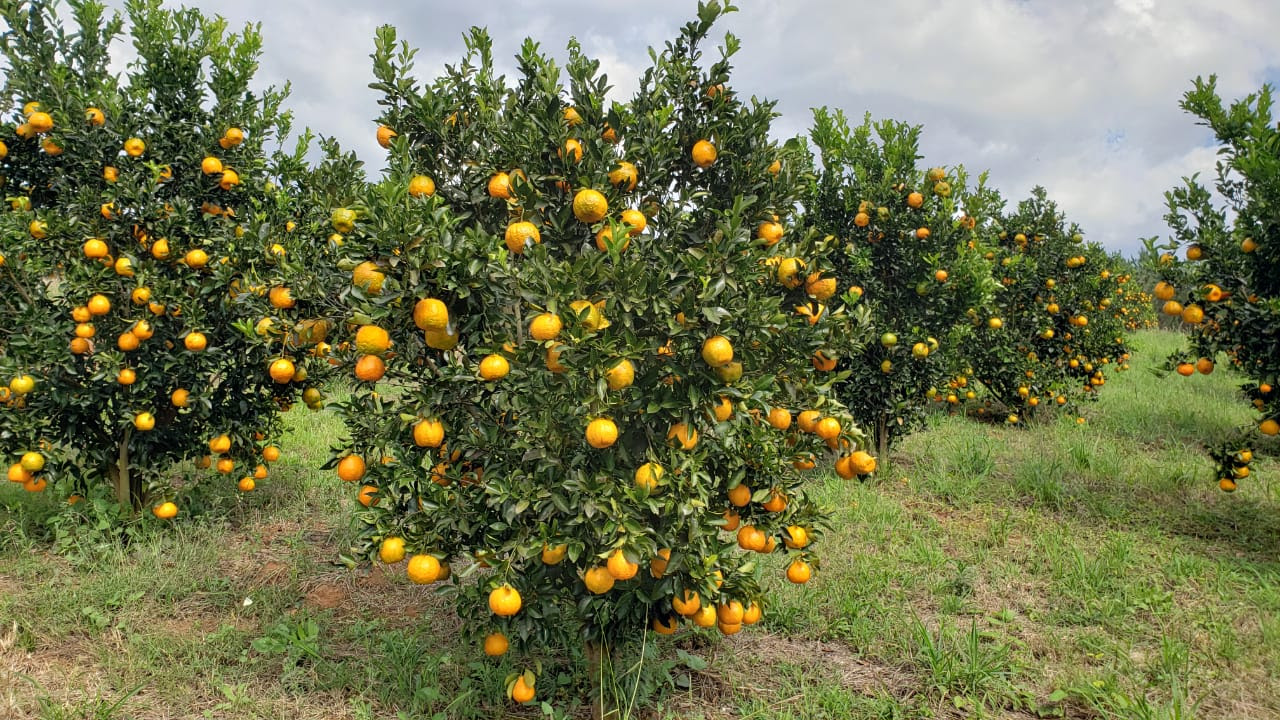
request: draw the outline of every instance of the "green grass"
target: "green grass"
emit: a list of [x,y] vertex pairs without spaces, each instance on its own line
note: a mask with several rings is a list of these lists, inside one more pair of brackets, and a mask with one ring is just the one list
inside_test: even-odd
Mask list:
[[[1077,717],[1154,718],[1280,717],[1280,562],[1277,444],[1259,445],[1253,473],[1233,496],[1218,492],[1202,447],[1252,419],[1229,374],[1161,379],[1148,371],[1178,344],[1176,334],[1138,334],[1132,371],[1110,380],[1080,426],[1069,417],[1015,428],[938,415],[926,430],[905,440],[874,480],[862,483],[828,479],[815,490],[833,510],[833,529],[820,538],[821,570],[806,587],[785,584],[779,557],[763,562],[771,597],[763,625],[723,641],[684,635],[619,665],[642,657],[640,697],[660,697],[657,718],[756,718]],[[0,717],[65,718],[183,717],[254,718],[536,717],[537,708],[514,710],[495,700],[514,660],[493,663],[458,639],[459,621],[440,596],[377,570],[349,571],[333,562],[349,541],[350,488],[315,470],[342,429],[331,415],[291,412],[284,458],[256,493],[210,492],[204,514],[166,528],[144,521],[127,548],[105,543],[60,556],[48,552],[49,501],[0,486]],[[581,685],[554,669],[538,687],[569,708]],[[617,683],[629,697],[632,674]]]

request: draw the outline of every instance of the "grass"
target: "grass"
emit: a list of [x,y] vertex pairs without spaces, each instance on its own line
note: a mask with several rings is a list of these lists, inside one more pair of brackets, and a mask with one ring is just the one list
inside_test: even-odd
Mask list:
[[[1137,335],[1134,369],[1109,382],[1081,426],[1069,417],[1018,429],[938,415],[926,430],[905,439],[873,482],[852,483],[830,478],[815,490],[833,510],[833,528],[818,541],[823,568],[806,587],[786,584],[778,557],[764,562],[772,599],[763,624],[722,642],[686,635],[618,664],[620,693],[661,699],[648,718],[753,718],[1081,717],[1154,718],[1280,717],[1280,570],[1276,443],[1259,447],[1253,473],[1233,496],[1219,493],[1200,447],[1251,419],[1230,374],[1162,379],[1149,372],[1179,342],[1176,335],[1154,332]],[[207,513],[166,529],[144,522],[127,548],[103,543],[66,556],[49,552],[46,502],[0,486],[0,718],[468,718],[541,715],[537,708],[513,710],[494,701],[513,662],[493,663],[457,639],[460,622],[438,595],[378,569],[349,571],[334,561],[349,542],[349,489],[314,471],[341,430],[332,415],[291,412],[284,458],[255,494],[210,494]],[[560,688],[556,704],[565,708],[574,684],[555,669],[545,684]]]

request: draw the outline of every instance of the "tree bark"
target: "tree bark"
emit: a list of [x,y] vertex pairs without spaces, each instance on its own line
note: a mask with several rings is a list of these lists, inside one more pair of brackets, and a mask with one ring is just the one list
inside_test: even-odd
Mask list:
[[881,464],[887,463],[888,459],[888,438],[887,415],[882,412],[877,419],[875,432],[878,449],[878,459]]
[[139,492],[135,492],[134,484],[130,471],[128,446],[131,435],[131,431],[127,428],[119,444],[119,453],[116,463],[107,471],[115,487],[117,502],[122,506],[132,507],[141,500]]
[[[588,642],[585,647],[585,652],[588,663],[588,671],[595,687],[592,696],[591,720],[617,720],[620,715],[612,700],[605,697],[604,673],[606,660],[604,648],[600,643]],[[612,658],[609,658],[609,671],[612,675]]]

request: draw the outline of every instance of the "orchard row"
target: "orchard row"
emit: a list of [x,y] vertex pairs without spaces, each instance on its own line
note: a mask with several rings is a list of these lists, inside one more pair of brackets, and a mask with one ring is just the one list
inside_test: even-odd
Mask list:
[[[490,38],[472,29],[463,61],[427,83],[413,75],[414,53],[386,26],[375,37],[372,86],[383,94],[376,132],[388,169],[369,182],[355,159],[325,139],[321,162],[309,163],[310,132],[290,151],[271,147],[292,133],[282,90],[249,91],[262,41],[252,28],[230,35],[219,20],[149,2],[130,7],[129,24],[139,57],[122,78],[109,74],[107,46],[124,25],[92,6],[80,10],[71,35],[45,2],[5,14],[13,123],[0,128],[0,169],[8,202],[0,216],[0,372],[11,379],[0,395],[0,441],[12,480],[35,492],[52,486],[70,501],[105,494],[168,519],[180,512],[181,492],[207,472],[252,491],[278,457],[279,414],[297,400],[340,413],[348,430],[326,467],[356,488],[362,558],[400,564],[414,583],[449,583],[467,630],[490,654],[583,642],[607,648],[646,629],[671,634],[685,622],[734,634],[763,615],[759,554],[782,553],[786,580],[806,583],[821,565],[814,549],[829,515],[805,490],[829,468],[847,480],[872,474],[894,440],[917,425],[932,405],[1016,424],[1090,400],[1128,358],[1125,332],[1154,324],[1151,297],[1132,280],[1133,266],[1084,239],[1041,189],[1014,207],[960,165],[920,168],[920,127],[889,121],[850,124],[840,111],[818,110],[808,138],[772,141],[773,103],[739,96],[729,78],[738,40],[726,35],[718,58],[703,58],[703,44],[726,7],[712,1],[659,53],[627,102],[607,102],[600,66],[571,41],[564,69],[526,41],[514,83],[495,73]],[[512,674],[507,694],[519,703],[534,699],[537,672]]]

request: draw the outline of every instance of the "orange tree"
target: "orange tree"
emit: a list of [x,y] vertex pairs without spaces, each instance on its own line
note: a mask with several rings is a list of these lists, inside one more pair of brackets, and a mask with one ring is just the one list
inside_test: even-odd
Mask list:
[[[587,643],[588,657],[645,632],[673,633],[683,620],[731,634],[761,617],[758,553],[785,553],[786,578],[803,584],[817,567],[812,545],[825,515],[803,489],[805,472],[833,460],[848,477],[873,465],[848,417],[823,394],[841,374],[813,368],[831,334],[858,334],[859,328],[836,303],[834,282],[806,288],[797,261],[820,259],[821,246],[788,222],[805,169],[796,153],[769,141],[773,104],[740,98],[727,84],[736,39],[726,36],[723,56],[702,69],[700,48],[715,19],[730,8],[710,2],[654,60],[630,103],[606,105],[599,67],[570,43],[566,88],[559,69],[526,40],[513,86],[494,73],[489,38],[473,29],[464,60],[427,86],[411,78],[413,54],[388,27],[378,31],[374,68],[384,107],[377,136],[389,149],[389,171],[358,206],[335,208],[331,218],[351,280],[342,294],[351,312],[335,352],[357,384],[348,401],[336,403],[351,433],[329,465],[359,492],[363,556],[404,565],[410,581],[427,584],[446,580],[467,629],[489,655]],[[537,673],[531,668],[508,678],[508,695],[519,703],[533,699]]]
[[[1167,243],[1152,247],[1162,251],[1156,268],[1162,277],[1153,290],[1166,315],[1180,317],[1189,334],[1189,350],[1170,357],[1168,366],[1182,375],[1211,372],[1220,353],[1249,380],[1240,389],[1260,413],[1256,429],[1263,437],[1280,434],[1280,393],[1275,388],[1280,379],[1280,216],[1280,161],[1275,152],[1280,140],[1272,112],[1273,93],[1270,85],[1225,107],[1216,90],[1216,78],[1197,79],[1180,106],[1212,130],[1221,145],[1214,186],[1225,205],[1217,206],[1214,195],[1193,176],[1182,186],[1167,193],[1168,212],[1166,217],[1173,234]],[[1224,491],[1234,491],[1239,480],[1248,476],[1255,436],[1243,432],[1209,448],[1217,465],[1219,484]]]
[[266,443],[277,427],[276,413],[296,393],[306,369],[291,347],[254,333],[254,324],[269,311],[289,313],[287,295],[261,281],[280,258],[265,212],[273,194],[265,145],[289,132],[288,118],[280,110],[284,92],[249,90],[262,42],[255,28],[229,35],[223,22],[192,11],[165,11],[158,2],[130,3],[128,21],[137,58],[121,78],[108,72],[108,46],[125,25],[94,2],[71,3],[75,27],[67,30],[49,2],[3,4],[3,49],[8,66],[2,97],[15,122],[0,128],[0,165],[7,202],[0,218],[4,244],[0,333],[0,372],[7,384],[0,409],[0,449],[9,461],[8,478],[37,491],[53,480],[71,500],[112,487],[120,505],[149,503],[157,517],[172,517],[178,510],[169,480],[174,462],[189,458],[213,466],[250,490],[279,451]]
[[983,245],[1000,287],[988,308],[970,313],[972,330],[964,354],[969,368],[998,406],[1008,411],[1007,420],[1014,423],[1047,407],[1071,406],[1081,398],[1091,398],[1106,379],[1107,366],[1121,367],[1128,356],[1125,341],[1125,318],[1115,300],[1128,282],[1127,275],[1111,271],[1108,254],[1096,243],[1086,243],[1079,227],[1069,223],[1043,190],[1037,186],[1030,198],[1019,203],[1016,210],[1000,217],[989,233],[990,241]]
[[933,388],[942,383],[954,362],[956,340],[953,332],[969,309],[983,306],[992,288],[990,268],[975,247],[980,218],[986,217],[995,196],[980,177],[973,188],[963,167],[922,169],[918,167],[920,127],[894,121],[872,123],[869,119],[851,129],[842,113],[817,110],[811,136],[822,165],[805,198],[806,222],[817,230],[835,235],[839,252],[831,254],[836,275],[848,285],[848,301],[879,336],[872,343],[850,343],[839,364],[849,372],[839,395],[858,421],[873,430],[878,451],[883,456],[893,440],[921,420]]
[[1110,253],[1108,260],[1110,271],[1115,274],[1117,286],[1111,305],[1119,315],[1125,330],[1133,331],[1158,328],[1157,315],[1153,306],[1154,297],[1147,286],[1141,280],[1146,273],[1135,260],[1127,258],[1117,253]]

